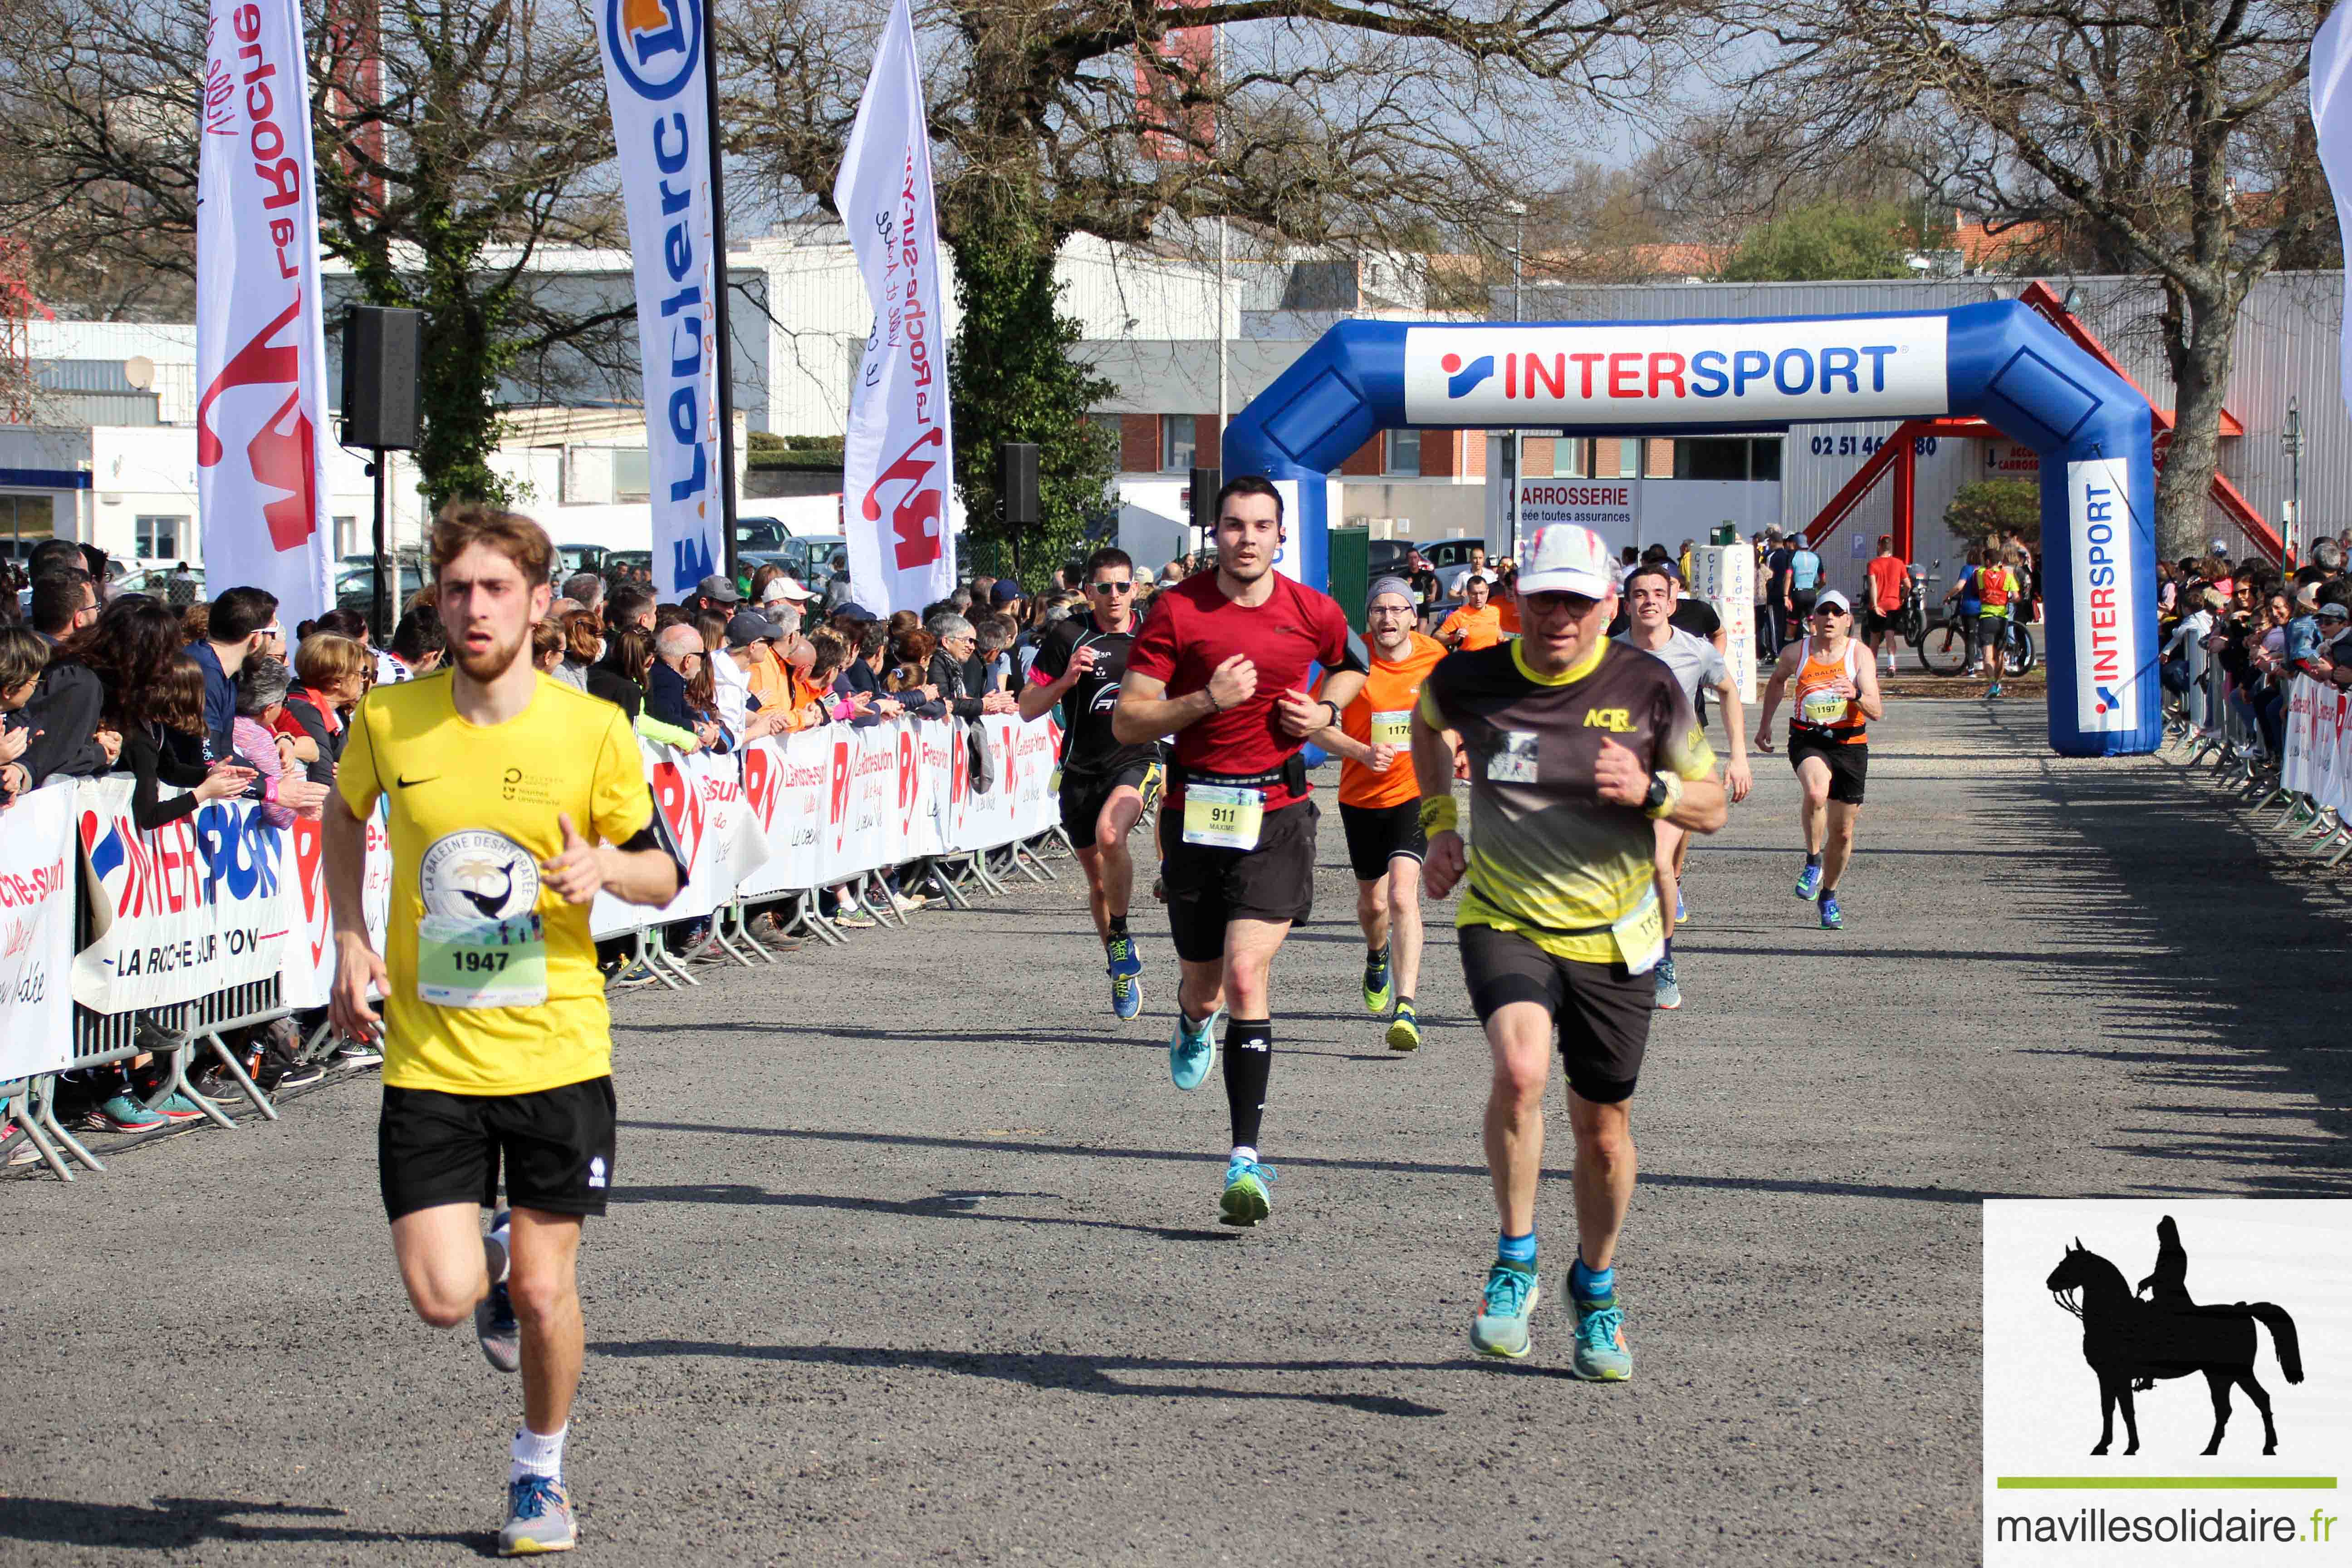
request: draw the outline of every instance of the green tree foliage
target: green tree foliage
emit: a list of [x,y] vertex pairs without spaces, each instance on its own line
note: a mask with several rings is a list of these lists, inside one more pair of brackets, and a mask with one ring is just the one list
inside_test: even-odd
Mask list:
[[1724,266],[1722,277],[1736,281],[1795,281],[1902,278],[1910,276],[1904,252],[1912,237],[1904,211],[1891,205],[1855,205],[1835,201],[1825,201],[1800,207],[1745,233]]
[[[1059,313],[1052,243],[1040,233],[1027,193],[1016,187],[968,221],[954,243],[962,316],[948,363],[954,423],[956,481],[967,510],[966,544],[976,568],[1018,577],[1032,591],[1076,552],[1088,521],[1104,510],[1117,462],[1115,437],[1087,417],[1088,408],[1108,398],[1116,388],[1072,355],[1083,331],[1076,319]],[[997,479],[998,446],[1004,441],[1029,441],[1038,446],[1040,521],[1015,529],[1002,519]]]
[[1973,547],[1980,544],[1997,531],[2009,539],[2038,542],[2041,524],[2039,485],[2022,479],[1998,478],[1964,484],[1957,490],[1945,513],[1944,522],[1953,534]]

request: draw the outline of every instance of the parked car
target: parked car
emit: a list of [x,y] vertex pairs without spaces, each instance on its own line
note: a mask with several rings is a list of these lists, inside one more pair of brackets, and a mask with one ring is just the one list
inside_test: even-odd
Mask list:
[[1423,555],[1437,573],[1444,595],[1451,601],[1461,598],[1460,582],[1469,573],[1472,549],[1486,550],[1485,541],[1478,539],[1447,539],[1434,542],[1419,547]]
[[[365,564],[340,569],[333,582],[336,606],[352,609],[372,616],[377,574],[373,559],[364,557]],[[412,558],[399,563],[395,578],[396,589],[390,606],[395,621],[412,597],[424,586],[425,575]],[[389,637],[389,630],[378,631],[379,637]]]
[[736,521],[736,538],[739,559],[750,552],[771,552],[782,550],[792,536],[788,528],[781,520],[766,516],[739,517]]
[[806,587],[821,593],[832,571],[831,563],[834,552],[846,549],[845,536],[838,534],[788,537],[768,552]]
[[192,565],[184,572],[178,571],[175,565],[144,567],[129,572],[115,581],[111,592],[145,594],[160,599],[174,609],[183,609],[205,596],[205,575],[202,568]]
[[570,543],[556,545],[558,565],[557,579],[581,572],[601,573],[611,552],[604,546],[584,543]]
[[1384,575],[1402,574],[1406,569],[1406,563],[1414,547],[1409,540],[1370,540],[1368,549],[1369,574],[1373,580]]

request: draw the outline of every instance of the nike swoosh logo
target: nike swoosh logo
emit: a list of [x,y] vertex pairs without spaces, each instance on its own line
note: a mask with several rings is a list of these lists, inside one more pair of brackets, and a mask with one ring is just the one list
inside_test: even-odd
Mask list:
[[442,775],[434,775],[425,778],[413,780],[403,777],[396,777],[396,785],[403,789],[436,781]]

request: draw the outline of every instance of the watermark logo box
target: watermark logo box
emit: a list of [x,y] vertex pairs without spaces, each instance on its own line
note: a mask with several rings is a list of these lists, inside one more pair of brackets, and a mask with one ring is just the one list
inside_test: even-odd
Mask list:
[[2352,1564],[2352,1510],[2342,1482],[2352,1455],[2352,1203],[2329,1200],[1996,1200],[1984,1205],[1983,1550],[1986,1564]]

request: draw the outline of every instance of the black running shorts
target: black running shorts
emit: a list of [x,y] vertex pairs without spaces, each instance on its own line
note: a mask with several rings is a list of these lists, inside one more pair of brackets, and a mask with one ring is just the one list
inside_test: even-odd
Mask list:
[[1787,752],[1793,769],[1809,757],[1820,757],[1827,765],[1830,772],[1829,799],[1858,806],[1864,802],[1868,758],[1867,742],[1838,743],[1801,731],[1791,731]]
[[1883,637],[1891,633],[1894,626],[1894,615],[1878,612],[1874,602],[1866,599],[1860,618],[1860,633],[1865,639],[1874,637]]
[[1204,963],[1223,957],[1226,923],[1242,919],[1277,922],[1304,921],[1311,911],[1318,808],[1311,799],[1265,813],[1257,847],[1245,851],[1187,844],[1183,839],[1181,801],[1171,802],[1159,819],[1163,878],[1173,942],[1180,959]]
[[1100,815],[1114,792],[1122,786],[1141,792],[1147,773],[1156,763],[1137,761],[1110,773],[1087,774],[1064,771],[1059,794],[1062,824],[1075,847],[1084,849],[1094,847]]
[[1420,804],[1417,798],[1391,806],[1358,806],[1342,802],[1339,807],[1352,872],[1359,882],[1373,883],[1388,874],[1390,859],[1402,856],[1418,862],[1425,858],[1426,841],[1420,821]]
[[535,1093],[483,1097],[385,1086],[378,1131],[380,1182],[389,1220],[437,1205],[464,1203],[497,1207],[499,1171],[504,1162],[507,1205],[562,1215],[603,1215],[615,1167],[616,1109],[612,1079],[606,1076]]
[[1547,952],[1526,935],[1482,925],[1461,926],[1458,940],[1468,992],[1482,1025],[1504,1005],[1517,1002],[1534,1002],[1552,1016],[1568,1082],[1585,1100],[1612,1104],[1632,1097],[1643,1061],[1655,999],[1656,983],[1654,973],[1629,974],[1622,963],[1598,963],[1562,959]]

